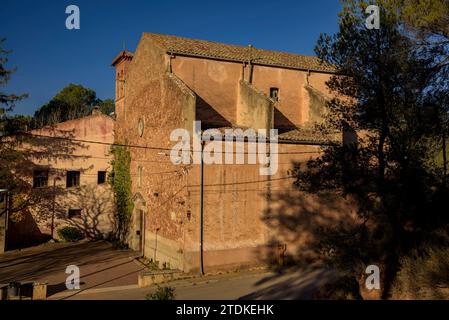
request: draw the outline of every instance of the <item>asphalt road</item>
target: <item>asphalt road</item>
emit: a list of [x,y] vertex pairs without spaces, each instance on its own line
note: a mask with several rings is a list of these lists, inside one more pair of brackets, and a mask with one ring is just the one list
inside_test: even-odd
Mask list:
[[[118,300],[141,300],[156,287],[138,288],[137,284],[138,274],[147,269],[133,258],[137,255],[131,251],[124,251],[114,250],[108,242],[99,242],[85,242],[73,244],[52,244],[21,250],[9,252],[0,256],[0,283],[8,283],[12,281],[44,281],[48,283],[47,291],[49,299]],[[189,300],[279,299],[310,299],[312,295],[320,286],[334,278],[335,274],[329,271],[319,270],[292,270],[281,274],[259,269],[203,276],[174,281],[163,285],[168,285],[175,288],[176,299]],[[65,282],[68,275],[65,268],[70,265],[79,266],[81,282],[80,290],[67,290]]]
[[63,243],[51,244],[20,250],[8,252],[0,256],[0,283],[8,283],[12,281],[28,282],[35,281],[44,281],[48,283],[48,295],[53,295],[67,290],[65,283],[68,276],[65,269],[70,265],[75,265],[79,267],[82,288],[89,289],[133,285],[137,284],[137,279],[139,272],[145,270],[143,266],[133,261],[135,254],[131,251],[114,250],[108,242],[98,241],[100,242]]
[[[238,299],[251,300],[269,300],[273,299],[290,300],[294,300],[311,299],[312,295],[320,286],[334,278],[334,274],[328,271],[320,270],[316,270],[307,272],[298,270],[288,272],[284,274],[279,274],[270,272],[254,271],[243,271],[216,276],[206,276],[198,278],[174,281],[161,285],[175,288],[175,298],[179,300],[234,300]],[[51,299],[102,300],[143,300],[147,294],[154,291],[156,287],[139,288],[135,285],[123,287],[88,290],[79,292],[75,292],[69,296],[62,294],[51,297]]]

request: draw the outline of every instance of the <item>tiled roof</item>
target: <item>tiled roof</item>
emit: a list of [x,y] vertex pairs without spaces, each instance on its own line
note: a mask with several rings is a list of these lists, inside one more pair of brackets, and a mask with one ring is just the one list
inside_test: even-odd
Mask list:
[[338,143],[340,137],[339,133],[331,134],[326,134],[319,131],[315,129],[307,128],[297,128],[281,133],[280,133],[278,137],[279,141],[296,143],[295,142],[323,144],[329,144]]
[[332,66],[321,62],[317,57],[308,56],[269,50],[260,49],[248,46],[240,46],[208,41],[161,34],[148,33],[144,33],[144,37],[149,38],[153,41],[168,53],[183,55],[240,62],[247,62],[250,58],[253,64],[283,67],[296,69],[326,72],[333,72],[334,70]]
[[[312,128],[303,127],[301,128],[298,127],[287,130],[279,130],[279,133],[277,137],[280,143],[306,144],[317,145],[323,145],[338,144],[341,138],[341,134],[337,132],[333,134],[326,134]],[[233,126],[235,127],[224,127],[212,128],[218,130],[222,136],[238,138],[244,138],[244,136],[237,135],[234,130],[241,129],[244,133],[248,128]],[[257,130],[254,129],[255,137],[257,137]]]
[[116,58],[115,57],[111,64],[113,66],[121,60],[125,58],[128,59],[132,59],[133,55],[133,53],[129,51],[125,50],[123,50],[118,54]]

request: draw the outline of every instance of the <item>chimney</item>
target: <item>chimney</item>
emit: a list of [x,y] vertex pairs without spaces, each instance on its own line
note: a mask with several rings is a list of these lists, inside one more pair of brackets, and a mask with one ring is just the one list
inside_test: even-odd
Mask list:
[[253,68],[252,59],[253,61],[252,52],[253,47],[250,43],[248,46],[249,52],[248,62],[249,70],[249,74],[248,81],[251,85],[252,84],[253,76]]
[[95,116],[97,115],[101,115],[103,113],[100,111],[100,107],[99,106],[95,106],[92,108],[92,112],[91,114]]

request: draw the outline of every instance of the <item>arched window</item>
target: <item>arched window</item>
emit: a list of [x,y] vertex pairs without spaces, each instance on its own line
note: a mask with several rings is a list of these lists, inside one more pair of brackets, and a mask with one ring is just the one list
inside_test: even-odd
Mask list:
[[139,118],[138,123],[138,133],[140,137],[142,137],[144,132],[144,120],[141,118]]

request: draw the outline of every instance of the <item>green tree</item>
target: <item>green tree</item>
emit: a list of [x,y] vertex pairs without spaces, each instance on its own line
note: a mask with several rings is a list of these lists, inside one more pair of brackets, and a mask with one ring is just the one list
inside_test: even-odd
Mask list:
[[[59,158],[58,154],[64,154],[64,157],[69,158],[74,148],[73,144],[68,141],[40,138],[34,138],[20,132],[25,131],[30,127],[31,119],[29,116],[17,115],[10,115],[16,102],[26,97],[26,95],[7,94],[1,89],[0,94],[1,100],[0,109],[2,113],[0,116],[0,189],[8,189],[11,194],[12,198],[10,210],[10,217],[12,221],[20,221],[28,211],[28,207],[39,204],[43,212],[50,207],[51,196],[55,190],[51,192],[44,189],[34,189],[32,183],[32,173],[35,166],[34,161],[38,158]],[[1,87],[5,87],[15,69],[7,69],[6,64],[8,51],[0,48],[0,81]],[[32,150],[36,145],[39,151],[35,152]]]
[[[30,185],[21,175],[25,168],[29,168],[29,152],[26,150],[20,150],[17,148],[23,140],[19,139],[10,139],[9,135],[18,131],[25,129],[29,123],[29,118],[25,116],[11,116],[10,112],[13,111],[16,102],[26,98],[27,94],[18,95],[4,92],[2,89],[0,92],[0,189],[8,189],[13,196],[12,207],[12,216],[21,210],[36,199],[30,191]],[[8,61],[8,55],[11,52],[0,47],[0,88],[5,87],[16,69],[8,69],[6,65]],[[1,39],[0,46],[4,43],[5,39]]]
[[33,119],[34,127],[41,127],[54,124],[65,121],[80,118],[89,115],[91,112],[93,107],[98,105],[102,113],[108,115],[115,110],[114,100],[110,99],[102,100],[97,98],[94,90],[75,84],[69,84],[58,93],[46,104],[38,109],[35,113]]
[[40,108],[35,112],[34,117],[35,126],[40,127],[78,118],[88,115],[93,106],[96,104],[97,100],[95,91],[76,84],[70,84],[64,88],[50,100],[50,102]]
[[[10,54],[10,50],[5,50],[2,46],[6,39],[0,37],[0,87],[5,87],[10,79],[11,74],[17,70],[15,68],[9,69],[6,66],[8,59],[8,54]],[[21,100],[27,97],[27,94],[18,95],[4,92],[0,90],[0,116],[4,115],[8,112],[12,111],[16,102]]]
[[31,116],[23,115],[6,115],[3,120],[2,125],[2,134],[6,135],[11,134],[22,131],[26,131],[31,128],[32,124],[32,118]]
[[106,115],[111,115],[111,113],[115,112],[115,104],[113,99],[104,99],[106,100],[99,101],[98,104],[99,107],[101,112]]
[[418,245],[422,235],[448,223],[441,206],[448,198],[441,196],[441,186],[430,165],[436,154],[431,146],[436,134],[431,121],[434,110],[429,110],[427,102],[429,83],[433,76],[433,57],[416,51],[412,41],[403,30],[403,22],[397,12],[395,0],[376,1],[381,11],[381,25],[379,30],[368,30],[365,26],[367,2],[360,0],[345,0],[339,17],[339,31],[334,35],[321,35],[316,48],[317,54],[322,60],[335,66],[337,72],[326,84],[336,97],[327,104],[328,112],[320,129],[327,132],[342,131],[359,133],[358,142],[324,148],[323,157],[307,162],[307,169],[299,168],[293,171],[297,178],[296,185],[302,190],[309,193],[330,192],[355,201],[357,206],[358,223],[349,227],[337,226],[322,231],[319,245],[325,261],[361,279],[367,265],[378,264],[381,268],[383,297],[387,298],[399,265],[399,258]]
[[[16,102],[21,100],[27,97],[27,94],[18,95],[4,92],[1,88],[6,86],[9,81],[11,76],[16,70],[15,68],[8,69],[6,65],[7,65],[8,61],[8,56],[12,51],[6,50],[2,47],[6,39],[0,37],[0,136],[8,133],[9,130],[13,130],[13,123],[11,123],[11,117],[9,113],[13,110]],[[18,119],[12,120],[14,121]]]
[[[432,44],[440,46],[445,46],[445,39],[449,39],[449,3],[445,0],[402,0],[395,2],[396,7],[399,11],[401,18],[409,28],[412,28],[413,34],[422,40],[425,40],[428,45]],[[435,36],[431,40],[430,35]]]
[[439,168],[442,168],[443,179],[446,184],[448,167],[447,161],[448,155],[447,144],[447,140],[449,136],[449,119],[448,115],[449,109],[449,1],[445,0],[402,0],[395,3],[402,20],[407,31],[407,35],[414,44],[414,51],[421,55],[426,55],[432,59],[432,66],[433,76],[429,84],[432,88],[427,99],[433,107],[435,114],[433,120],[434,126],[439,134],[439,138],[436,142],[436,147],[440,149],[439,156],[436,163]]

